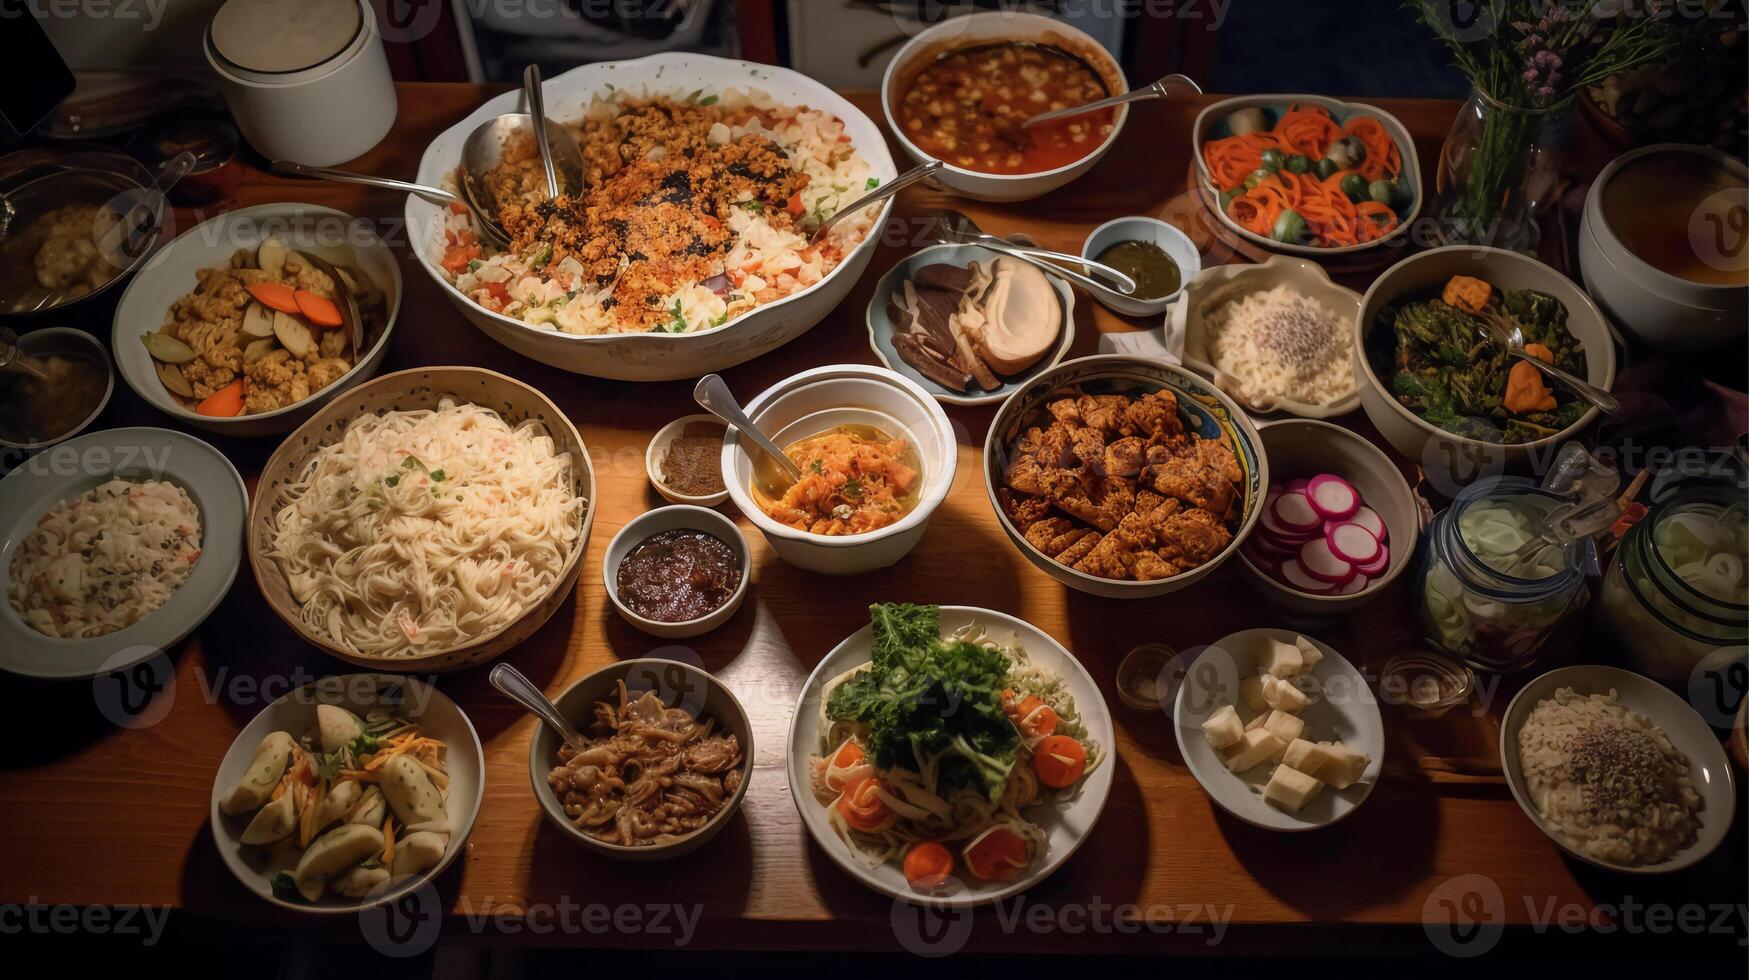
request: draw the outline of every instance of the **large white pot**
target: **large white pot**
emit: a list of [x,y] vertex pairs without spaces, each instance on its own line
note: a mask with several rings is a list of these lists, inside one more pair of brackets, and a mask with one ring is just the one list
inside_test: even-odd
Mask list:
[[[750,360],[795,339],[816,324],[841,301],[864,271],[893,204],[884,201],[870,233],[819,283],[713,329],[684,334],[648,333],[583,336],[532,325],[486,310],[455,288],[438,265],[443,249],[442,208],[409,195],[404,212],[417,261],[467,319],[499,343],[533,359],[579,374],[621,380],[656,381],[698,377]],[[874,176],[885,182],[897,174],[879,126],[838,94],[794,71],[746,62],[691,54],[661,54],[631,61],[585,65],[543,83],[546,114],[557,121],[580,119],[591,97],[625,89],[683,97],[699,88],[710,94],[731,87],[762,90],[779,102],[825,110],[837,115]],[[435,139],[423,154],[416,180],[437,187],[460,165],[464,140],[480,123],[493,116],[522,109],[520,92],[505,92],[484,104]]]

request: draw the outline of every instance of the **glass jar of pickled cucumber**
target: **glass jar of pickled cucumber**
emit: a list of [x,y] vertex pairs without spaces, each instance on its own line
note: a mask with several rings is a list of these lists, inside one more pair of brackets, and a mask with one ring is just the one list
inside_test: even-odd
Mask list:
[[1667,684],[1685,686],[1701,660],[1719,648],[1749,643],[1749,581],[1744,558],[1749,552],[1749,528],[1743,495],[1730,487],[1695,485],[1677,489],[1630,529],[1617,549],[1599,596],[1599,617],[1634,669]]
[[1480,671],[1511,672],[1530,666],[1548,636],[1587,602],[1586,569],[1596,561],[1589,538],[1564,544],[1547,542],[1539,537],[1562,498],[1521,477],[1500,477],[1472,483],[1430,525],[1419,580],[1422,622],[1430,640]]

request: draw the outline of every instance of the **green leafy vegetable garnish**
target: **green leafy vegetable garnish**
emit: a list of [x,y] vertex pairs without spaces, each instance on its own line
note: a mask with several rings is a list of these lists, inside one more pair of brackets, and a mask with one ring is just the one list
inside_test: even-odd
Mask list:
[[863,492],[863,488],[860,482],[854,478],[846,481],[842,489],[845,496],[855,499],[860,497]]
[[816,459],[810,462],[810,468],[812,472],[818,475],[824,473],[823,463],[821,459]]
[[273,896],[283,901],[303,903],[304,898],[297,888],[291,872],[282,871],[275,874],[269,881]]
[[902,767],[923,773],[934,772],[938,788],[975,787],[993,801],[1000,801],[1016,758],[1019,736],[1001,708],[1001,694],[1011,662],[996,648],[961,640],[943,640],[940,635],[937,605],[879,604],[870,607],[873,636],[872,665],[833,690],[826,707],[829,719],[859,722],[869,730],[868,746],[878,768]]
[[882,181],[877,177],[869,177],[865,183],[865,190],[872,190],[878,187]]

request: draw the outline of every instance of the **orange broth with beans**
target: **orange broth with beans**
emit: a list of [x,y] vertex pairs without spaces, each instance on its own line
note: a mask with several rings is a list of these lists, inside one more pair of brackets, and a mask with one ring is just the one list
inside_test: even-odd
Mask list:
[[1112,132],[1116,109],[1104,109],[1027,128],[1020,125],[1033,115],[1099,100],[1113,94],[1099,72],[1080,56],[1048,44],[1004,42],[955,50],[941,55],[911,77],[899,100],[895,116],[906,137],[928,154],[954,166],[984,173],[1007,175],[1038,173],[1069,165],[1095,151]]
[[[792,443],[784,452],[800,468],[803,477],[791,486],[778,474],[756,467],[753,496],[768,517],[796,529],[826,536],[859,535],[894,524],[917,506],[921,481],[920,460],[908,439],[892,437],[871,425],[845,425]],[[782,488],[769,494],[766,488]]]

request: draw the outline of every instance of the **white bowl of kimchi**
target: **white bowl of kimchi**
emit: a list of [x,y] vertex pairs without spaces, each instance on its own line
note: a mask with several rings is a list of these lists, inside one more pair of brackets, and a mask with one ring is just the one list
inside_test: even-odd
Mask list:
[[[722,113],[724,129],[712,129],[707,144],[741,143],[747,136],[768,138],[784,156],[794,192],[775,211],[757,197],[694,208],[691,187],[677,204],[687,221],[717,222],[730,233],[727,244],[693,238],[709,249],[707,270],[650,279],[625,273],[648,259],[633,232],[611,227],[599,238],[620,261],[617,272],[598,250],[567,250],[543,253],[538,242],[497,259],[470,236],[467,217],[409,195],[404,214],[417,261],[468,320],[490,337],[525,356],[576,373],[621,380],[655,381],[695,377],[747,361],[794,339],[812,327],[843,299],[867,265],[892,205],[891,198],[840,224],[816,247],[806,242],[811,225],[897,174],[878,125],[840,96],[796,71],[693,54],[663,54],[630,61],[585,65],[543,83],[546,116],[567,125],[601,126],[654,98]],[[465,140],[481,121],[523,108],[520,92],[506,92],[490,100],[435,139],[422,156],[417,178],[423,184],[454,187]],[[621,165],[615,176],[664,157],[665,149]],[[637,201],[647,217],[652,198]]]

